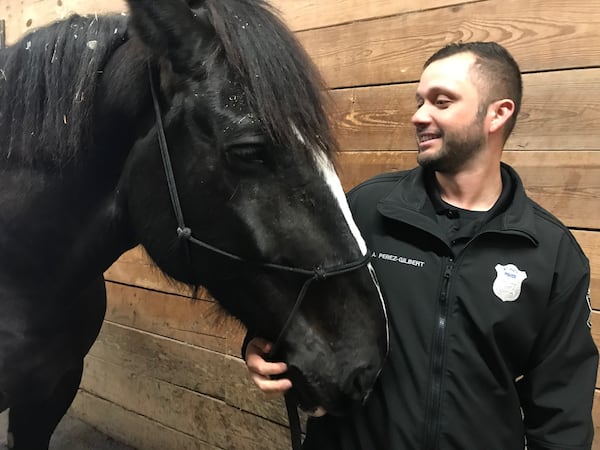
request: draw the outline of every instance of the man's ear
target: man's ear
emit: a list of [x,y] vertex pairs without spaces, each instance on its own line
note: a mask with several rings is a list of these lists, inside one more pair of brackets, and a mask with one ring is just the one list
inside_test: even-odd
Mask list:
[[494,133],[503,128],[507,122],[514,113],[515,107],[514,101],[510,99],[503,99],[492,102],[488,109],[488,116],[491,117],[490,124],[490,133]]

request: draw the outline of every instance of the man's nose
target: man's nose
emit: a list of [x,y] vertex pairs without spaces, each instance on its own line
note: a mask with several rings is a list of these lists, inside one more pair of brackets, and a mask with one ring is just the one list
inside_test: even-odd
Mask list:
[[411,119],[411,121],[415,127],[419,128],[421,126],[430,122],[430,117],[427,111],[427,108],[425,104],[418,107],[418,108],[413,115]]

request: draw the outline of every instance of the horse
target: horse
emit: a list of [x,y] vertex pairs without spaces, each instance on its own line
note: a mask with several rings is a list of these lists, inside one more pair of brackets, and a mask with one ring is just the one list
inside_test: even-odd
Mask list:
[[0,53],[0,412],[8,408],[11,449],[47,450],[52,433],[73,400],[81,380],[83,360],[100,331],[107,303],[102,273],[124,252],[141,244],[163,274],[193,287],[205,286],[225,312],[237,318],[253,334],[276,342],[272,358],[287,362],[299,405],[309,412],[320,406],[332,414],[344,414],[367,397],[383,364],[389,343],[385,309],[364,241],[354,223],[335,168],[336,142],[328,118],[323,83],[310,59],[276,12],[262,0],[128,0],[128,15],[75,15],[34,31]]

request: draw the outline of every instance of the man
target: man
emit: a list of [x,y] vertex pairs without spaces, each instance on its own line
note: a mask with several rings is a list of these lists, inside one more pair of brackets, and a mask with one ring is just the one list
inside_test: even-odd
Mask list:
[[[561,450],[590,449],[593,436],[591,413],[598,358],[590,332],[589,263],[571,234],[558,220],[527,197],[516,171],[501,162],[502,149],[514,126],[520,106],[522,89],[519,67],[507,51],[496,43],[453,44],[438,51],[426,63],[416,92],[417,110],[412,119],[416,129],[419,167],[410,171],[380,175],[351,190],[348,197],[357,223],[373,253],[374,266],[388,306],[391,340],[389,357],[374,390],[366,404],[348,417],[329,416],[309,419],[304,449],[316,450],[518,450]],[[288,379],[270,380],[270,376],[286,372],[285,363],[268,363],[262,358],[270,344],[255,337],[247,347],[246,360],[254,381],[266,393],[279,394],[292,386]]]

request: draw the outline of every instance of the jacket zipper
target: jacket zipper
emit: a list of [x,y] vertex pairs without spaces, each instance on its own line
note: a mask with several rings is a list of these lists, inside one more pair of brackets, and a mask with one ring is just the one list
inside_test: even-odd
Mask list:
[[426,418],[426,429],[424,450],[436,450],[436,444],[438,439],[439,427],[439,415],[441,400],[442,387],[446,341],[446,334],[449,306],[449,295],[450,279],[453,268],[453,259],[449,259],[443,274],[442,288],[440,294],[439,301],[440,305],[434,341],[432,363],[432,377],[429,406]]

